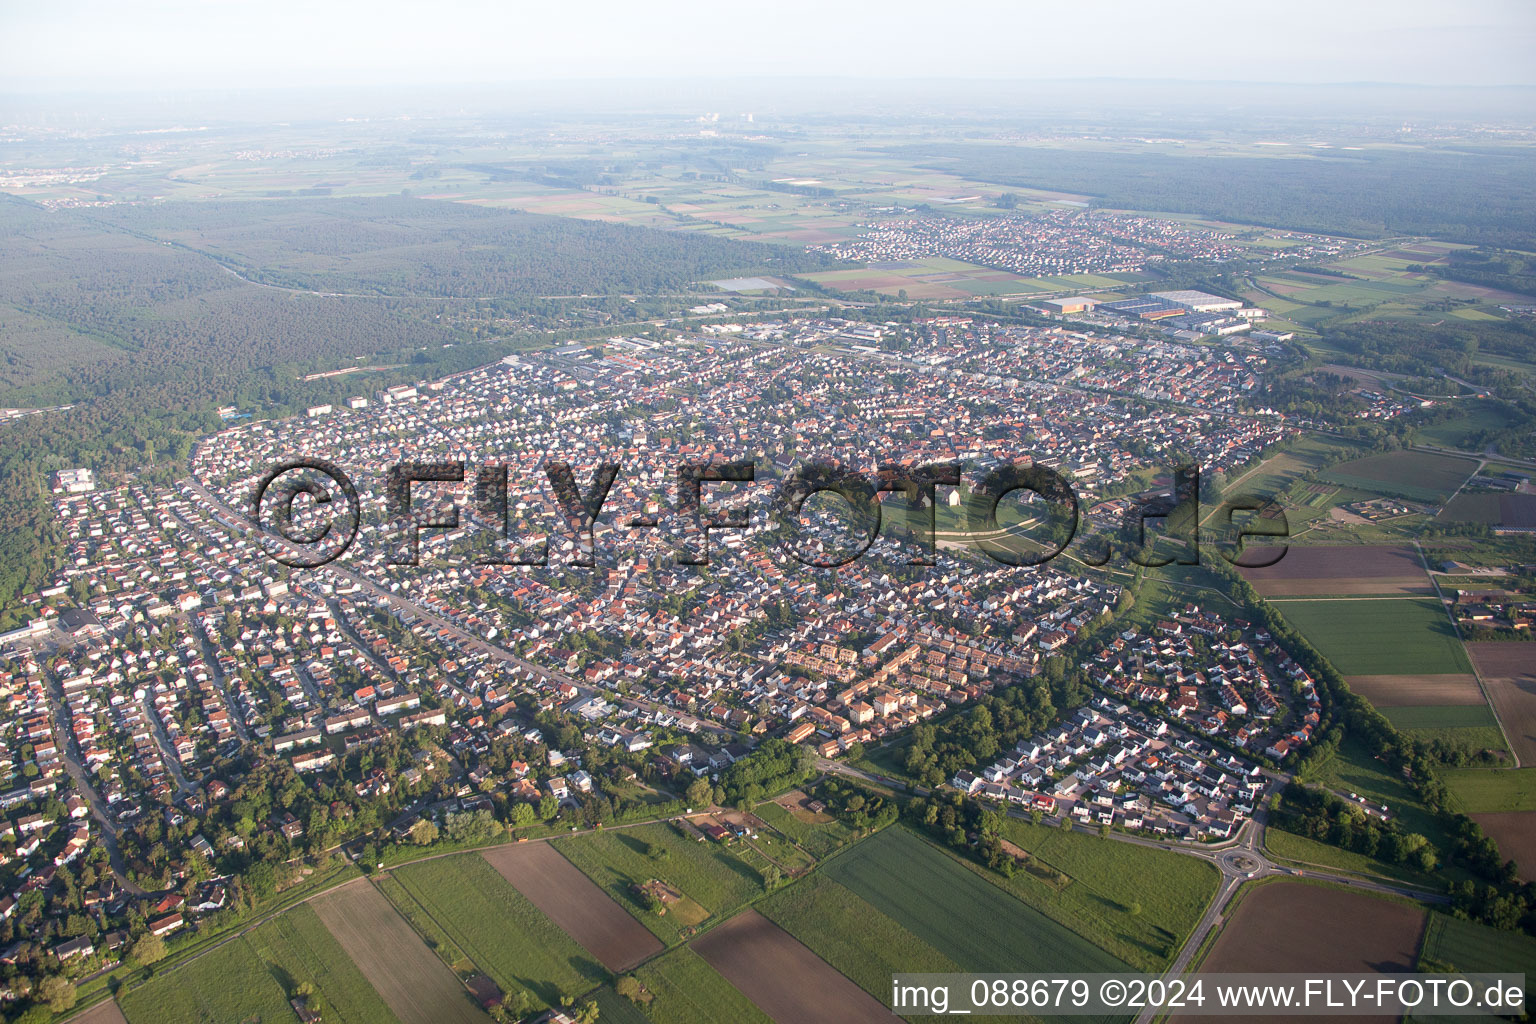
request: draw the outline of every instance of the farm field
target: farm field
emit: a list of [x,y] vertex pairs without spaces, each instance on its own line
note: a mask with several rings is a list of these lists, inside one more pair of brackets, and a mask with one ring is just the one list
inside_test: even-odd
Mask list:
[[476,853],[416,862],[391,872],[420,907],[469,959],[508,994],[522,987],[547,1006],[558,1005],[562,996],[575,996],[607,978],[605,970]]
[[1444,706],[1433,705],[1383,708],[1382,712],[1395,727],[1412,737],[1423,739],[1440,738],[1476,750],[1488,749],[1507,752],[1507,747],[1492,711],[1486,704]]
[[886,998],[893,972],[959,972],[958,965],[846,888],[819,874],[779,891],[758,905],[757,910],[811,949],[817,955],[877,998]]
[[[1097,946],[1138,968],[1154,971],[1165,967],[1199,919],[1220,884],[1217,869],[1197,859],[1147,847],[1108,841],[1093,835],[1010,819],[1004,822],[1003,837],[1029,853],[1030,859],[1009,878],[986,873],[982,876],[1049,917],[1092,940]],[[974,872],[983,873],[982,866],[966,863]]]
[[1449,521],[1473,522],[1496,526],[1519,527],[1536,526],[1536,495],[1524,494],[1464,493],[1458,495],[1445,505],[1437,519]]
[[505,845],[482,853],[483,858],[540,910],[611,971],[620,972],[663,949],[662,943],[547,842]]
[[72,1018],[71,1024],[130,1024],[118,1005],[114,1000],[110,998],[96,1004]]
[[1478,462],[1467,458],[1414,451],[1399,451],[1362,458],[1334,466],[1321,475],[1323,479],[1348,487],[1422,501],[1439,503],[1451,496],[1475,471]]
[[[1257,886],[1242,897],[1199,967],[1202,972],[1335,972],[1396,973],[1413,971],[1417,963],[1420,938],[1425,926],[1425,912],[1419,908],[1335,888],[1285,880]],[[1350,1017],[1351,1020],[1395,1020],[1391,1017]],[[1202,1018],[1173,1016],[1174,1021],[1197,1021]],[[1296,942],[1297,935],[1307,936],[1307,942]],[[1286,927],[1275,926],[1282,919]]]
[[[723,915],[762,892],[761,873],[719,843],[701,843],[680,834],[671,824],[658,823],[632,828],[555,840],[554,847],[626,910],[630,912],[666,944],[678,941],[687,927],[675,914],[657,915],[646,910],[629,887],[656,877],[675,887],[710,915]],[[648,852],[651,846],[667,851],[661,859],[653,859]]]
[[1536,810],[1536,767],[1507,770],[1463,769],[1446,769],[1441,771],[1441,778],[1453,797],[1456,809],[1466,813],[1476,813]]
[[769,1024],[770,1018],[688,946],[680,946],[645,964],[634,975],[651,998],[645,1009],[646,1016],[657,1024]]
[[287,1024],[298,1020],[288,1002],[288,994],[243,938],[230,941],[183,965],[160,974],[128,992],[119,1003],[130,1024],[204,1024],[210,1022],[261,1020],[262,1024]]
[[1536,645],[1519,642],[1504,643],[1473,643],[1467,648],[1488,692],[1489,699],[1521,765],[1536,765]]
[[321,1015],[327,1021],[337,1021],[343,1024],[400,1024],[399,1019],[393,1014],[331,934],[310,906],[298,905],[264,924],[248,935],[246,940],[279,979],[286,979],[284,989],[291,992],[298,983],[308,982],[314,986],[322,1003]]
[[1472,671],[1467,655],[1443,607],[1437,600],[1425,598],[1347,598],[1314,600],[1292,599],[1275,602],[1284,617],[1299,631],[1344,675],[1401,675],[1462,674]]
[[825,864],[824,873],[968,971],[1112,971],[1125,969],[1124,963],[1079,935],[1014,898],[945,851],[904,828],[892,826]]
[[1518,932],[1502,931],[1475,922],[1462,920],[1434,911],[1429,917],[1423,948],[1424,957],[1449,965],[1462,973],[1485,972],[1518,972],[1536,976],[1536,939]]
[[790,934],[754,910],[745,910],[693,941],[693,950],[778,1024],[888,1024],[892,1015],[885,1005],[824,962]]
[[489,1018],[476,1006],[460,981],[427,946],[384,896],[369,881],[360,879],[312,902],[317,917],[402,1024],[487,1024]]
[[1409,546],[1325,546],[1305,547],[1292,545],[1275,566],[1242,569],[1241,574],[1263,597],[1431,594],[1433,589],[1417,551]]
[[1353,675],[1346,678],[1351,690],[1365,697],[1379,709],[1457,706],[1486,708],[1487,703],[1474,675],[1463,673],[1421,675]]

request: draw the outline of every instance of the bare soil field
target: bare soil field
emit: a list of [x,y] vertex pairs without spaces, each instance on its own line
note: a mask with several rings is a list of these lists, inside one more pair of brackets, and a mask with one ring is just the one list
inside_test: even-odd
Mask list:
[[73,1017],[70,1024],[130,1024],[115,1001],[110,998]]
[[359,879],[312,901],[312,906],[323,923],[386,1004],[404,1024],[488,1024],[489,1018],[476,1007],[461,982],[367,879]]
[[1510,811],[1506,812],[1478,813],[1470,815],[1497,844],[1502,858],[1514,860],[1521,880],[1530,880],[1536,877],[1536,811]]
[[890,1010],[822,960],[792,936],[755,911],[744,911],[693,942],[691,948],[778,1024],[887,1024],[895,1019]]
[[1484,704],[1484,697],[1476,679],[1469,674],[1399,675],[1359,675],[1346,677],[1351,690],[1368,699],[1375,707],[1397,707],[1463,705],[1469,706]]
[[1468,653],[1482,678],[1491,703],[1513,751],[1522,765],[1536,765],[1536,644],[1521,642],[1495,643],[1467,643]]
[[[1414,971],[1427,917],[1422,909],[1361,894],[1293,881],[1280,881],[1259,886],[1242,899],[1200,967],[1201,972],[1280,972],[1305,973],[1352,972],[1397,973]],[[1357,1022],[1396,1020],[1393,1016],[1373,1017],[1351,1016],[1338,1019]],[[1173,1018],[1177,1021],[1199,1022],[1199,1017]]]
[[1363,546],[1290,547],[1285,556],[1273,566],[1241,570],[1242,574],[1260,595],[1267,597],[1301,595],[1430,594],[1433,589],[1418,553],[1410,546]]
[[510,844],[483,852],[483,858],[549,918],[611,971],[622,972],[664,948],[660,940],[548,843]]

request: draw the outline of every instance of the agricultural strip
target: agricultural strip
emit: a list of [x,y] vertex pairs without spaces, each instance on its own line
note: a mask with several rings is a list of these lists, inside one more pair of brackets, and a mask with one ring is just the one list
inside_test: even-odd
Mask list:
[[1432,594],[1432,586],[1417,551],[1411,547],[1348,545],[1308,547],[1291,546],[1276,565],[1242,570],[1242,574],[1262,597],[1421,594]]
[[1517,642],[1503,643],[1472,643],[1468,649],[1487,690],[1489,699],[1520,764],[1536,766],[1536,644]]
[[271,967],[288,992],[304,982],[312,983],[323,1002],[322,1018],[342,1024],[401,1024],[308,904],[299,905],[260,926],[246,938],[249,944]]
[[575,997],[608,977],[605,970],[476,853],[417,862],[394,870],[392,874],[460,950],[507,993],[523,987],[548,1006],[558,1005],[563,996]]
[[512,885],[608,969],[619,973],[661,950],[663,944],[548,843],[510,844],[486,851],[481,855]]
[[1439,706],[1486,706],[1486,701],[1475,677],[1469,674],[1452,673],[1423,675],[1357,675],[1346,677],[1352,691],[1366,698],[1375,706],[1382,709]]
[[367,879],[359,879],[312,902],[316,915],[402,1024],[486,1024],[489,1018],[479,1011],[456,976],[434,955],[382,894]]
[[893,1015],[885,1006],[834,969],[788,933],[754,910],[746,910],[691,943],[696,952],[778,1024],[889,1024]]
[[288,1002],[288,995],[269,969],[244,940],[236,938],[177,968],[158,975],[124,995],[119,1003],[130,1024],[203,1024],[207,1022],[238,1022],[258,1019],[265,1024],[289,1024],[297,1019]]
[[745,996],[688,946],[679,946],[635,971],[635,977],[650,998],[645,1013],[657,1024],[770,1024],[770,1019]]

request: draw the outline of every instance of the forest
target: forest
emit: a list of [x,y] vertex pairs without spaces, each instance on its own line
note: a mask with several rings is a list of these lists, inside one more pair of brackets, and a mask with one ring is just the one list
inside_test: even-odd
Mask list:
[[837,265],[833,258],[796,249],[631,226],[540,215],[404,197],[276,200],[257,204],[237,202],[185,203],[115,207],[98,215],[104,225],[197,250],[252,281],[283,288],[402,297],[487,297],[505,300],[567,295],[677,292],[705,279],[761,273],[799,273]]
[[1453,241],[1528,250],[1536,248],[1536,162],[1523,147],[1485,147],[1475,152],[1454,149],[1432,150],[1376,149],[1292,157],[1196,156],[1037,147],[927,144],[895,148],[892,154],[977,180],[1022,187],[1060,190],[1097,197],[1106,207],[1195,214],[1272,227],[1370,238],[1398,234],[1426,235]]
[[[794,263],[788,250],[697,236],[392,198],[163,205],[60,213],[17,200],[0,200],[0,396],[4,405],[31,407],[72,404],[66,412],[32,415],[0,426],[0,604],[12,618],[24,611],[13,599],[38,587],[58,548],[47,493],[51,471],[89,465],[108,484],[148,466],[150,480],[179,477],[194,437],[219,429],[215,408],[228,403],[266,415],[286,415],[372,387],[464,370],[541,339],[533,334],[482,345],[446,320],[441,295],[495,293],[499,312],[547,305],[541,294],[685,289],[700,278],[779,271]],[[359,360],[394,368],[358,378],[300,382],[301,375]],[[312,294],[330,289],[365,292],[363,299]],[[299,282],[291,287],[252,283],[267,279]]]

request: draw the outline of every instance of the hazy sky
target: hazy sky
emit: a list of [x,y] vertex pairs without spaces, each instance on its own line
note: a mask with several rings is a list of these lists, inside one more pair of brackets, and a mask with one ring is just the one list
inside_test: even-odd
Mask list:
[[1227,0],[1092,0],[1066,4],[1028,0],[841,2],[837,0],[550,2],[357,2],[98,0],[60,3],[0,0],[0,88],[11,91],[490,83],[533,79],[745,75],[846,75],[863,77],[1170,78],[1294,82],[1368,81],[1443,84],[1536,84],[1536,0],[1291,0],[1264,4]]

